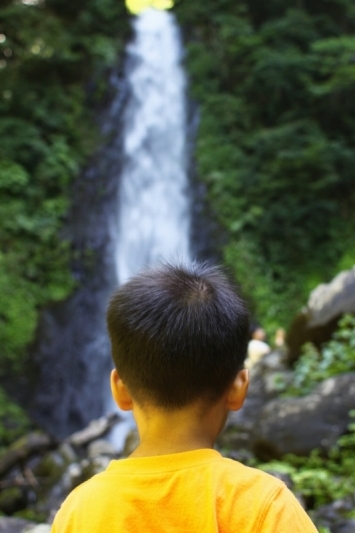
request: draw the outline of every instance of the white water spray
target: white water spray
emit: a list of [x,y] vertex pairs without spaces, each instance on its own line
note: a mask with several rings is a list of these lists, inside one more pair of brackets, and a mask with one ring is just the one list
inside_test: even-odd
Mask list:
[[[123,116],[123,164],[120,189],[118,234],[116,260],[118,283],[123,283],[144,267],[165,259],[188,260],[190,255],[189,244],[190,225],[186,152],[186,80],[181,64],[183,50],[178,28],[171,13],[149,9],[140,14],[134,21],[135,38],[127,49],[126,80],[129,85],[129,95]],[[133,421],[128,417],[125,422],[118,425],[112,438],[118,448],[122,447],[124,438]]]
[[144,267],[165,258],[189,258],[189,209],[187,195],[188,182],[186,172],[186,131],[185,78],[181,63],[182,49],[179,33],[172,14],[151,9],[145,11],[134,20],[135,40],[128,47],[126,75],[130,88],[130,95],[123,118],[123,142],[124,162],[122,171],[119,213],[119,234],[117,248],[117,280],[122,283]]

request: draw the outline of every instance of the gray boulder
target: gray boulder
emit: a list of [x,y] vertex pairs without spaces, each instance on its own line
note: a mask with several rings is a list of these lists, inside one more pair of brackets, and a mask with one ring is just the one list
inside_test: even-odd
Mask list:
[[259,418],[255,421],[251,441],[252,450],[260,459],[265,460],[280,458],[287,453],[291,453],[302,456],[307,456],[313,449],[318,448],[327,453],[335,444],[338,438],[347,431],[349,421],[349,411],[355,408],[355,373],[349,373],[327,379],[323,382],[308,396],[297,398],[279,398],[267,403],[260,413]]
[[309,327],[314,327],[323,325],[329,322],[338,316],[347,313],[355,312],[355,267],[350,270],[341,272],[328,284],[321,284],[311,292],[307,306],[310,314],[309,323]]
[[[19,518],[1,517],[0,518],[0,533],[22,533],[26,527],[26,526],[30,526],[31,522]],[[32,524],[34,527],[36,524]]]
[[291,362],[299,358],[301,346],[306,342],[312,342],[318,347],[324,342],[330,339],[331,335],[336,328],[339,318],[346,313],[355,313],[355,267],[350,270],[344,271],[340,273],[328,284],[321,284],[314,289],[311,293],[307,305],[295,318],[291,326],[286,339],[289,347],[289,358]]

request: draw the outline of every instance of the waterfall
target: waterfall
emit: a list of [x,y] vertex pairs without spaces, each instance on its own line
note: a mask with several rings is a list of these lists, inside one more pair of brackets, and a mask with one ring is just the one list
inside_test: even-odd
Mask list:
[[[123,165],[120,179],[118,232],[116,254],[117,280],[121,284],[144,267],[165,259],[189,260],[190,223],[188,191],[186,135],[186,80],[181,63],[183,51],[179,31],[172,13],[148,9],[133,20],[134,38],[127,48],[125,76],[129,92],[123,115]],[[132,418],[126,415],[125,422],[121,423],[114,432],[113,440],[120,448],[126,431],[131,426]]]
[[182,49],[179,33],[172,13],[150,9],[145,11],[134,20],[135,40],[127,47],[126,77],[130,92],[123,118],[123,164],[119,205],[119,222],[116,260],[118,281],[122,283],[146,265],[151,264],[162,258],[176,257],[189,258],[189,213],[187,195],[188,182],[186,172],[186,132],[185,77],[181,65]]

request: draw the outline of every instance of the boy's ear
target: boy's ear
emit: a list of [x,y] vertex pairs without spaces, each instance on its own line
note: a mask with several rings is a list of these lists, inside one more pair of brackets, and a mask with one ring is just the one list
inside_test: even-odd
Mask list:
[[249,373],[247,369],[241,369],[238,373],[229,390],[227,401],[227,405],[230,410],[236,411],[240,409],[243,405],[248,390],[249,380]]
[[110,382],[112,395],[117,405],[121,410],[126,411],[132,410],[133,406],[132,398],[126,386],[123,382],[118,373],[116,369],[113,369],[111,373]]

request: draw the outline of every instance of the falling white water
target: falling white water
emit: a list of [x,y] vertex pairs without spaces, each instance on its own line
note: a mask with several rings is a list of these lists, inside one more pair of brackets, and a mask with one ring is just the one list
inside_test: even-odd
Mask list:
[[[178,28],[171,12],[148,9],[134,19],[135,38],[127,48],[126,79],[129,85],[129,95],[123,117],[123,164],[120,187],[118,236],[116,261],[118,281],[120,285],[144,267],[162,260],[189,260],[189,239],[190,225],[187,175],[186,170],[186,81],[181,62],[183,50]],[[126,432],[132,425],[132,417],[127,417],[126,422],[118,425],[113,438],[117,447],[121,448]]]
[[187,194],[186,155],[186,129],[185,78],[181,63],[182,49],[179,33],[172,13],[150,9],[145,11],[134,20],[135,40],[128,47],[128,54],[126,74],[130,88],[130,96],[125,109],[123,141],[124,162],[121,179],[119,233],[117,249],[117,273],[120,284],[147,265],[154,263],[160,259],[189,258],[189,214]]

